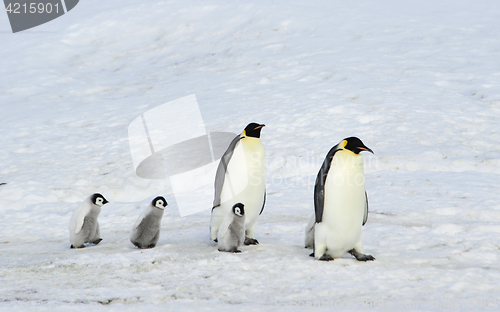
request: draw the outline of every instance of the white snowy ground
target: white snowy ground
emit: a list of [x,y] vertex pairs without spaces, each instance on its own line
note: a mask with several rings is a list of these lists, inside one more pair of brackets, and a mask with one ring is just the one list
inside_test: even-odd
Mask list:
[[[304,310],[293,305],[320,305],[332,309],[372,310],[372,306],[408,310],[479,310],[500,308],[500,22],[499,1],[344,1],[276,1],[272,3],[240,1],[150,1],[143,5],[131,0],[110,1],[84,0],[65,16],[28,31],[11,35],[6,13],[0,13],[0,182],[8,184],[0,186],[0,310],[17,311],[151,310]],[[195,93],[208,131],[240,132],[251,120],[267,124],[261,135],[268,154],[268,202],[256,228],[259,246],[244,247],[241,254],[219,253],[208,237],[209,211],[181,219],[167,182],[139,179],[133,172],[126,130],[132,120],[150,108]],[[366,179],[371,211],[362,235],[366,251],[376,257],[375,262],[359,263],[349,256],[327,263],[313,260],[303,246],[304,228],[313,210],[313,182],[325,154],[334,145],[347,136],[357,136],[376,152],[366,156]],[[67,227],[73,210],[92,192],[101,192],[110,202],[99,216],[103,240],[100,245],[71,251]],[[128,240],[130,230],[142,207],[157,195],[164,195],[169,202],[157,248],[138,251]]]

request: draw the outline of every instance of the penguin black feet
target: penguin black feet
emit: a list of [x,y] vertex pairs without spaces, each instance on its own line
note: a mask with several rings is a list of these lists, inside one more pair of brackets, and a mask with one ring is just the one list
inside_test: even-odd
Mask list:
[[310,253],[312,254],[309,254],[310,257],[314,257],[314,252]]
[[219,252],[226,252],[237,253],[241,253],[241,250],[239,250],[235,248],[235,249],[228,250],[224,250],[218,249]]
[[213,242],[216,242],[217,244],[218,240],[217,238],[213,240],[215,241]]
[[83,245],[75,247],[76,246],[72,245],[69,247],[72,249],[77,248],[81,249],[79,248],[85,248],[85,245]]
[[257,245],[260,243],[255,239],[247,237],[245,237],[244,245]]
[[366,255],[358,252],[354,249],[350,250],[349,253],[355,257],[358,261],[365,261],[363,262],[370,261],[374,261],[375,259],[374,257],[370,255]]
[[151,249],[155,247],[156,245],[157,244],[152,244],[145,246],[147,245],[143,245],[135,242],[134,244],[133,242],[134,246],[135,246],[140,249]]
[[321,261],[332,261],[335,259],[329,255],[325,254],[324,254],[318,259]]
[[96,245],[99,244],[102,240],[102,238],[100,238],[98,239],[93,241],[92,243]]

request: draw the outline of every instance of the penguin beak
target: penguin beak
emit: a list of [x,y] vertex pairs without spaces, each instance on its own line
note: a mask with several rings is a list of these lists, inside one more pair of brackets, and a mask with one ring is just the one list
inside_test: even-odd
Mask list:
[[367,151],[372,153],[373,154],[375,153],[369,148],[365,146],[361,147],[359,147],[357,148],[363,151]]
[[109,201],[105,199],[104,198],[103,205],[108,203]]
[[262,124],[254,128],[254,130],[261,128],[265,126],[265,124]]

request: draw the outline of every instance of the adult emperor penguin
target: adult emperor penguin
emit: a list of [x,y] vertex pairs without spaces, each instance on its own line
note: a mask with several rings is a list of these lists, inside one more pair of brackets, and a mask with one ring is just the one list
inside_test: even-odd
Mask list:
[[87,198],[74,212],[70,221],[70,226],[69,224],[71,248],[83,248],[85,243],[98,244],[101,240],[99,226],[97,218],[101,211],[101,207],[108,202],[101,194],[95,193]]
[[245,237],[245,214],[244,205],[241,203],[237,203],[232,207],[232,211],[226,215],[221,224],[218,233],[217,237],[218,243],[218,250],[221,251],[232,252],[236,253],[241,252],[238,248],[244,243]]
[[168,204],[166,200],[162,197],[158,195],[151,203],[141,214],[137,220],[131,232],[130,240],[137,248],[154,248],[159,240],[161,221],[165,208]]
[[211,216],[210,231],[212,241],[217,241],[217,234],[222,221],[231,210],[235,203],[244,203],[245,207],[245,245],[258,244],[254,234],[254,227],[258,217],[262,212],[264,208],[266,198],[265,177],[265,150],[260,138],[261,129],[266,125],[254,123],[249,123],[242,133],[234,138],[222,157],[218,166],[214,185],[215,189],[215,194]]
[[365,190],[365,182],[363,164],[363,158],[359,152],[366,151],[373,152],[370,148],[366,147],[359,138],[350,137],[343,140],[329,151],[318,173],[314,191],[314,197],[315,213],[306,228],[306,247],[314,247],[314,255],[317,259],[329,261],[349,253],[360,261],[376,260],[370,254],[365,256],[361,242],[361,227],[366,223],[368,215],[368,202]]

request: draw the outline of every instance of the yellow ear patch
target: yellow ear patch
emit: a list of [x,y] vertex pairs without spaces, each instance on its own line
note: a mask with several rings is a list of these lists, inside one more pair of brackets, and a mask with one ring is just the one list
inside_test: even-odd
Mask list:
[[344,147],[346,146],[348,142],[345,140],[344,139],[341,143],[342,148],[346,148]]
[[242,132],[243,136],[246,136],[246,130],[243,130],[243,134]]

